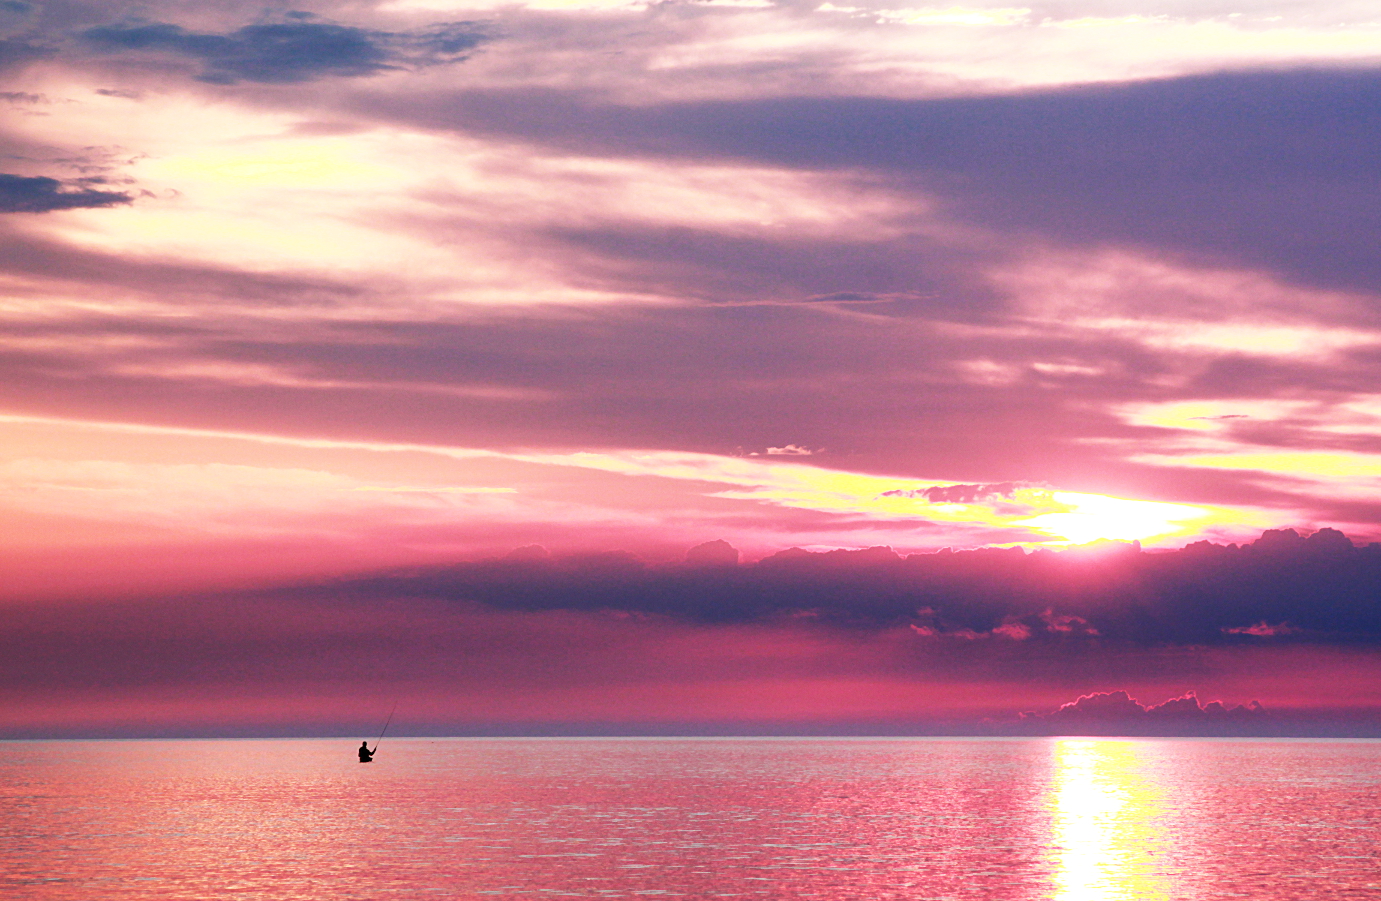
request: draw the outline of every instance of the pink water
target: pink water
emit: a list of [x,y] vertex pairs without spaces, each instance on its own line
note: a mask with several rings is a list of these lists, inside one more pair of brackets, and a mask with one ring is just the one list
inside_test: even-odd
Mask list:
[[385,740],[375,763],[359,765],[349,740],[0,742],[0,896],[17,899],[288,899],[495,898],[1030,899],[1381,899],[1381,741],[722,739],[686,740]]

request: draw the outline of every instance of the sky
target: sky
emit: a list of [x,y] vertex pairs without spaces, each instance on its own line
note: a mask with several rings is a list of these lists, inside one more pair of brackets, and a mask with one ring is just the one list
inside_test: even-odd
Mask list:
[[0,651],[0,736],[366,732],[397,703],[400,728],[434,734],[554,732],[1381,731],[1381,620],[1369,612],[1381,583],[1381,154],[1381,13],[1369,2],[1078,0],[1021,6],[860,6],[790,0],[364,0],[294,3],[0,1]]

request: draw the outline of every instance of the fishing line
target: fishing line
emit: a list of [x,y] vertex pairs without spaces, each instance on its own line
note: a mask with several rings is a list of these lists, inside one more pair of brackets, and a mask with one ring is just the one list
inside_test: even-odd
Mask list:
[[377,752],[378,745],[391,722],[392,717],[398,705],[398,700],[396,699],[381,731],[376,739],[375,750]]

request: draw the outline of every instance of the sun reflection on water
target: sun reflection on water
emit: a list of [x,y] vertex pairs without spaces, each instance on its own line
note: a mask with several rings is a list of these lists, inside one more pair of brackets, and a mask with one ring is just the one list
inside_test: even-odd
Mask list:
[[1157,785],[1147,777],[1133,741],[1063,740],[1055,742],[1050,803],[1054,820],[1054,846],[1051,851],[1057,887],[1055,898],[1070,901],[1108,901],[1170,899],[1170,885],[1160,863],[1165,859],[1166,839],[1160,819],[1162,797]]

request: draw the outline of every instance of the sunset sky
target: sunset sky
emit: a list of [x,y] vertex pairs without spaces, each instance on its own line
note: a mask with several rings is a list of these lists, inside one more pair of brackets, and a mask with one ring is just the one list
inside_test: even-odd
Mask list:
[[937,729],[1046,713],[1088,694],[1139,723],[1171,698],[1262,706],[1311,729],[1381,728],[1381,532],[1381,17],[1374,2],[1082,0],[1012,7],[847,5],[789,0],[366,0],[255,7],[218,0],[131,3],[0,0],[0,344],[0,736],[365,731],[398,703],[400,727],[418,732]]

